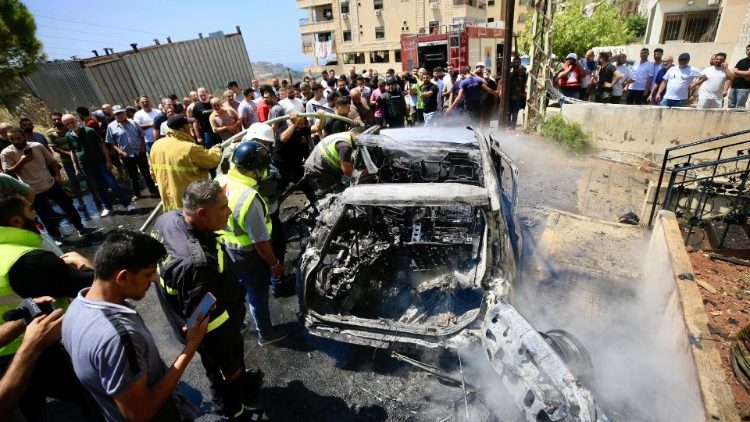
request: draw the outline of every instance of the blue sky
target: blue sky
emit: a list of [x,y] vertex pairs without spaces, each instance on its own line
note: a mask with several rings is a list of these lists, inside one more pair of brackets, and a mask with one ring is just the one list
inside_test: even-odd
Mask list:
[[79,0],[24,0],[25,4],[34,16],[38,27],[37,34],[49,59],[68,59],[74,55],[83,58],[94,56],[91,50],[96,49],[102,54],[105,47],[121,51],[130,49],[129,44],[135,42],[140,46],[153,45],[153,38],[159,38],[163,44],[169,35],[175,41],[197,38],[198,34],[219,31],[234,33],[236,24],[240,26],[251,61],[266,61],[283,64],[294,69],[301,69],[312,62],[311,58],[302,54],[298,26],[300,18],[306,17],[305,11],[296,8],[295,0],[221,0],[207,1],[183,0],[179,2],[170,0],[83,1]]

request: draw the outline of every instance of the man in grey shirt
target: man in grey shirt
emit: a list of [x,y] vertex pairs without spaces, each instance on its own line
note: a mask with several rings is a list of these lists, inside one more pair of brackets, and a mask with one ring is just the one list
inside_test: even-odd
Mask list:
[[125,299],[141,300],[156,279],[157,263],[166,256],[166,250],[156,239],[138,232],[127,230],[116,230],[111,233],[96,253],[94,261],[96,277],[91,287],[82,290],[66,312],[62,329],[63,343],[71,358],[76,375],[98,403],[106,420],[111,421],[142,420],[165,420],[176,421],[193,420],[197,415],[196,409],[176,390],[177,384],[207,331],[208,319],[199,315],[196,324],[187,329],[187,341],[183,350],[169,369],[162,361],[152,335],[135,309]]

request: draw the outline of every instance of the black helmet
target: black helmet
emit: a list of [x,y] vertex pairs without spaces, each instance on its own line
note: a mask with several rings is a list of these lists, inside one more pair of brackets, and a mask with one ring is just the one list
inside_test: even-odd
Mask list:
[[260,143],[256,141],[245,141],[240,143],[240,144],[234,152],[231,161],[238,167],[247,171],[254,171],[267,169],[271,163],[271,158],[267,149]]

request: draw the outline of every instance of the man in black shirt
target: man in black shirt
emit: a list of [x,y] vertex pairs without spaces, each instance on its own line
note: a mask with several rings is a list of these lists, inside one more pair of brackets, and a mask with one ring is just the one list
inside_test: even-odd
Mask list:
[[610,53],[605,51],[600,53],[599,54],[599,69],[597,79],[597,90],[596,101],[600,103],[612,103],[613,99],[612,90],[613,86],[622,78],[622,75],[613,64],[609,63],[610,57]]
[[[4,297],[9,300],[14,295],[20,298],[49,296],[57,297],[57,307],[64,307],[68,298],[76,297],[78,290],[90,286],[94,278],[93,265],[89,260],[74,252],[64,254],[60,257],[44,249],[45,245],[35,226],[35,213],[30,203],[24,198],[12,195],[0,196],[0,247],[5,251],[19,251],[15,257],[9,256],[3,251],[7,273],[0,272],[0,280],[13,291]],[[67,358],[58,345],[49,348],[42,353],[36,366],[28,387],[20,403],[20,408],[28,420],[38,420],[48,397],[85,404],[83,388],[67,362]],[[10,354],[0,355],[0,369],[5,370],[13,358],[13,351],[9,350]]]
[[197,143],[202,143],[206,148],[210,148],[217,143],[221,142],[221,138],[213,132],[210,122],[210,116],[213,111],[210,102],[210,96],[205,88],[202,87],[197,90],[199,100],[188,113],[188,118],[194,118],[194,133],[200,134],[201,139],[196,139]]
[[[350,125],[344,121],[339,119],[327,118],[325,121],[325,136],[348,131],[350,127]],[[350,110],[350,97],[341,96],[335,100],[335,114],[344,117],[348,117]]]
[[437,111],[437,106],[439,91],[437,85],[431,81],[432,77],[428,72],[422,76],[424,82],[421,89],[421,96],[424,101],[424,106],[423,110],[424,116],[425,126],[430,126],[434,125],[435,120],[439,117],[439,113]]
[[378,98],[378,103],[383,111],[383,121],[391,128],[397,128],[404,127],[404,120],[407,114],[407,110],[405,100],[395,78],[389,78],[387,81],[388,87],[388,91]]
[[746,57],[738,61],[738,62],[733,70],[735,76],[728,94],[728,108],[746,108],[746,104],[750,93],[750,43],[746,47]]

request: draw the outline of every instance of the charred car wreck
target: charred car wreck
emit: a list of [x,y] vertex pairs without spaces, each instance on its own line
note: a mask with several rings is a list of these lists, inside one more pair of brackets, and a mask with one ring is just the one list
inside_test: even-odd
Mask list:
[[517,197],[517,169],[493,137],[463,128],[447,128],[440,131],[442,140],[426,139],[425,132],[415,129],[383,130],[381,134],[362,135],[357,142],[356,160],[369,171],[341,193],[327,196],[318,207],[322,211],[300,261],[300,304],[306,327],[314,335],[349,343],[382,348],[422,347],[455,349],[478,341],[526,420],[577,421],[605,420],[603,414],[598,413],[591,393],[568,368],[585,367],[587,356],[578,342],[563,331],[540,333],[511,305],[513,286],[520,265],[521,235],[515,212]]

